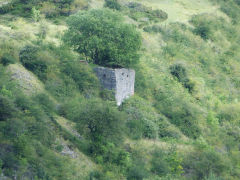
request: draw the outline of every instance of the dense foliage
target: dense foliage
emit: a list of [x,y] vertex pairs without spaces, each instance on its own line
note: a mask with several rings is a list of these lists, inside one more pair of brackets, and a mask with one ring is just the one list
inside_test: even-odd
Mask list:
[[68,19],[68,23],[69,29],[65,35],[64,40],[66,42],[74,48],[78,52],[84,54],[86,58],[90,58],[94,63],[99,65],[111,67],[127,67],[135,65],[139,60],[139,51],[141,44],[141,39],[140,35],[133,26],[123,23],[123,17],[118,14],[107,9],[101,10],[92,10],[85,12],[81,12],[73,16]]
[[12,13],[12,14],[21,16],[26,17],[31,17],[33,9],[37,8],[41,14],[45,15],[47,18],[51,18],[61,16],[67,16],[71,14],[73,12],[81,9],[85,9],[88,7],[87,2],[86,0],[60,0],[62,1],[56,0],[14,0],[2,6],[0,6],[0,14]]
[[[40,1],[13,0],[12,3],[0,5],[0,20],[1,31],[0,36],[0,179],[61,179],[65,180],[80,179],[97,179],[101,180],[114,179],[143,180],[185,180],[189,179],[198,180],[240,180],[240,153],[239,149],[240,139],[240,92],[240,49],[239,0],[217,0],[194,2],[187,8],[188,1],[182,0],[177,2],[167,1],[146,1],[136,2],[116,0],[96,1],[75,0],[57,1],[48,0]],[[117,107],[112,92],[102,89],[93,69],[97,64],[111,67],[134,66],[136,72],[135,95],[124,102],[121,106]],[[98,10],[81,11],[67,18],[63,17],[87,7]],[[176,7],[181,7],[186,13],[180,13],[185,16],[174,17],[178,12]],[[169,3],[174,6],[169,10]],[[167,13],[160,10],[161,6]]]
[[105,0],[105,2],[104,6],[110,8],[110,9],[121,10],[121,6],[118,1],[119,0]]

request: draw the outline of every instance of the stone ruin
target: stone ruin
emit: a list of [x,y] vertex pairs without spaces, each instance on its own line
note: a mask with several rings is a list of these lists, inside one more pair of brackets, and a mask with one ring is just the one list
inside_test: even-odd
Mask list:
[[102,67],[96,67],[98,68],[94,68],[94,70],[103,88],[113,91],[118,106],[120,106],[124,100],[133,95],[134,95],[135,72],[135,71],[131,69],[119,68],[121,69],[114,69]]

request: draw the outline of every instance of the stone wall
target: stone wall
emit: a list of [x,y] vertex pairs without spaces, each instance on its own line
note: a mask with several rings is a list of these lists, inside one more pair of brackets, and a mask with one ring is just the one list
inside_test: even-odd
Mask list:
[[127,98],[133,95],[134,93],[135,73],[135,71],[130,69],[120,68],[122,69],[114,69],[102,67],[98,67],[94,69],[94,70],[100,82],[103,87],[114,92],[115,97],[118,106]]

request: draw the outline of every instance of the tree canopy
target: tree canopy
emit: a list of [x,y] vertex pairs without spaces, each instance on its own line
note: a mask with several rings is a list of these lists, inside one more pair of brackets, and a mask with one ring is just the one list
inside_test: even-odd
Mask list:
[[139,59],[139,54],[138,52],[141,46],[141,37],[139,32],[137,32],[134,26],[124,23],[123,17],[118,13],[108,9],[103,9],[101,10],[93,10],[85,12],[80,12],[77,14],[70,17],[67,22],[69,28],[64,37],[64,42],[71,46],[78,52],[85,55],[87,59],[92,60],[96,64],[109,67],[130,67],[138,63]]

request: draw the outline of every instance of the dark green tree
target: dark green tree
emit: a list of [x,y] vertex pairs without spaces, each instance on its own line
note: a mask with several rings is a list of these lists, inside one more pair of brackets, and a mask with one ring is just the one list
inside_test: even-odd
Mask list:
[[123,17],[118,13],[112,11],[108,9],[103,9],[101,10],[93,10],[85,12],[81,12],[77,14],[70,17],[67,21],[69,28],[65,35],[63,39],[66,43],[74,48],[78,52],[83,54],[92,61],[96,64],[109,67],[130,67],[139,62],[139,54],[138,52],[141,46],[141,37],[139,32],[137,32],[134,26],[124,23]]
[[125,121],[125,114],[121,112],[109,102],[104,102],[97,100],[89,100],[82,108],[80,113],[79,114],[75,119],[78,125],[78,128],[81,134],[85,135],[88,139],[95,143],[99,143],[104,144],[108,142],[112,142],[118,144],[122,141],[123,130]]

